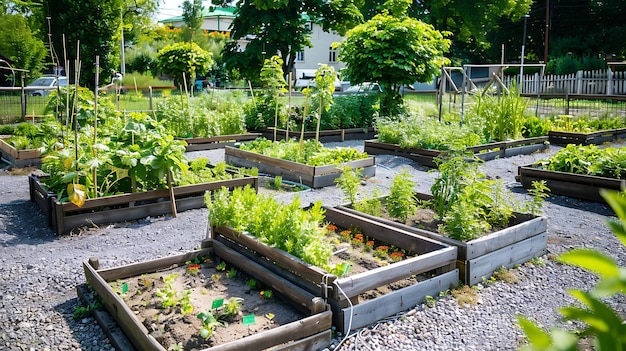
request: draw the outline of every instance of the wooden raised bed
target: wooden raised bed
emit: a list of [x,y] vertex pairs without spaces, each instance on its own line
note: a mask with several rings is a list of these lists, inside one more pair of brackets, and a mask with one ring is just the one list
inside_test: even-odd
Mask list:
[[86,280],[104,302],[105,309],[114,319],[132,345],[119,340],[119,333],[115,333],[115,326],[102,325],[110,338],[117,337],[112,343],[118,347],[123,344],[123,350],[162,351],[166,350],[137,318],[135,314],[111,287],[110,282],[168,269],[174,266],[181,266],[197,257],[213,254],[235,266],[278,292],[296,307],[305,312],[309,317],[230,342],[214,346],[205,350],[215,351],[246,350],[254,351],[276,347],[281,350],[320,350],[330,345],[331,336],[332,314],[322,299],[311,294],[268,271],[241,255],[219,243],[207,241],[203,249],[182,254],[108,269],[98,269],[97,259],[86,260],[83,264]]
[[581,145],[591,145],[589,144],[599,145],[604,143],[626,138],[626,128],[619,128],[621,129],[604,130],[595,132],[585,133],[554,131],[550,131],[548,135],[550,143],[556,145],[566,145],[570,144]]
[[[61,203],[57,198],[55,193],[49,192],[36,176],[29,176],[30,199],[35,202],[46,216],[48,226],[52,227],[56,234],[65,234],[78,227],[131,220],[152,216],[157,216],[172,212],[172,205],[170,199],[170,191],[165,189],[136,193],[129,193],[86,200],[81,208],[69,202]],[[207,183],[174,187],[173,190],[177,212],[204,207],[204,192],[226,187],[230,189],[249,185],[258,190],[258,177],[245,176],[244,178],[218,181]]]
[[[342,142],[346,140],[356,140],[371,139],[375,137],[376,133],[373,127],[368,128],[353,128],[329,130],[323,130],[319,131],[319,141],[323,143],[328,142]],[[289,133],[284,129],[276,129],[276,140],[284,140],[288,134],[291,139],[296,138],[300,138],[301,133],[298,131],[289,131]],[[263,137],[269,140],[274,140],[274,128],[271,127],[263,132]],[[316,131],[304,131],[304,139],[316,139]]]
[[[253,168],[257,168],[260,173],[264,173],[276,176],[280,176],[284,179],[303,184],[313,188],[319,188],[334,185],[334,180],[343,174],[340,165],[315,166],[311,166],[300,163],[289,161],[267,156],[233,147],[225,146],[225,161],[229,164],[239,167]],[[344,163],[342,166],[348,166],[352,168],[363,168],[362,176],[367,177],[373,177],[375,174],[375,160],[372,156],[362,159]]]
[[518,174],[515,179],[520,182],[524,188],[532,188],[532,182],[544,180],[549,189],[551,194],[567,196],[597,202],[603,202],[605,201],[600,194],[600,188],[610,189],[619,191],[626,186],[626,180],[587,175],[583,175],[565,172],[544,170],[537,166],[529,165],[518,167]]
[[249,133],[245,134],[227,135],[216,136],[204,138],[188,138],[182,139],[187,142],[186,151],[188,152],[193,151],[208,150],[212,150],[222,148],[227,145],[232,146],[239,142],[248,141],[254,140],[262,135],[261,133]]
[[1,138],[0,139],[0,149],[3,161],[4,160],[15,167],[21,168],[28,167],[41,167],[41,154],[38,149],[34,149],[18,150],[16,149]]
[[[460,272],[460,278],[465,284],[473,285],[481,282],[483,278],[488,278],[495,271],[502,266],[509,268],[528,261],[533,258],[547,253],[547,219],[542,216],[536,217],[524,214],[517,214],[513,221],[512,226],[467,242],[456,240],[431,231],[421,229],[383,218],[369,215],[344,206],[338,206],[338,208],[351,216],[352,220],[358,221],[364,219],[375,221],[391,226],[456,247],[458,253],[456,265]],[[430,199],[431,195],[417,194],[420,199]]]
[[[455,287],[459,278],[459,270],[454,268],[458,248],[365,218],[358,218],[340,209],[326,208],[326,217],[328,221],[344,227],[358,227],[364,235],[396,247],[419,254],[418,256],[343,278],[338,278],[322,269],[306,263],[284,251],[267,246],[251,235],[239,232],[224,226],[211,229],[212,240],[221,242],[262,266],[314,294],[320,294],[327,299],[333,310],[333,322],[337,329],[344,333],[368,325],[419,304],[428,296],[436,296],[439,292]],[[427,272],[429,276],[414,284],[375,298],[361,301],[360,295],[371,290]]]
[[[548,137],[538,137],[512,141],[498,142],[480,145],[467,148],[467,151],[472,153],[480,159],[487,161],[500,158],[531,154],[541,150],[545,150],[549,148]],[[436,168],[437,166],[434,159],[448,153],[448,151],[430,149],[408,148],[403,148],[396,144],[385,143],[374,140],[365,140],[364,151],[371,155],[389,154],[408,158],[428,167]]]

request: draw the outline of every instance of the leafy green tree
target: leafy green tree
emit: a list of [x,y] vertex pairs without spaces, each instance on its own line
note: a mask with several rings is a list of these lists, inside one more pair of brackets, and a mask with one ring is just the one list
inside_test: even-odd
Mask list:
[[192,42],[193,34],[199,30],[202,24],[203,20],[202,14],[203,15],[204,8],[202,5],[202,0],[185,0],[182,4],[183,13],[182,14],[184,22],[186,26],[183,30],[183,37],[185,41]]
[[[0,31],[0,53],[6,56],[14,62],[14,68],[28,70],[32,72],[29,76],[35,79],[44,67],[44,60],[47,54],[47,51],[44,44],[29,27],[24,17],[18,14],[0,14],[0,28],[10,28],[10,30],[4,30]],[[22,82],[17,81],[13,83],[18,85]],[[8,74],[4,70],[1,74]]]
[[402,105],[402,99],[399,93],[400,86],[404,84],[411,84],[416,81],[423,82],[431,81],[433,76],[439,74],[441,66],[445,64],[447,60],[444,55],[450,47],[450,40],[446,39],[447,33],[443,33],[436,30],[430,25],[407,16],[406,11],[411,2],[410,0],[388,0],[385,5],[385,9],[370,20],[354,28],[347,33],[347,39],[340,44],[340,59],[348,65],[344,71],[350,78],[352,84],[358,84],[368,81],[377,82],[384,87],[384,98],[381,104],[381,115],[397,115],[396,107]]
[[186,80],[188,88],[192,85],[197,74],[203,75],[208,71],[213,63],[210,53],[204,50],[194,43],[177,43],[164,47],[158,54],[158,67],[161,72],[173,76],[180,86]]
[[99,55],[101,72],[108,76],[109,73],[118,69],[119,60],[121,12],[124,2],[120,0],[112,0],[108,1],[92,0],[77,1],[69,0],[44,0],[44,8],[50,19],[50,29],[54,51],[57,56],[57,62],[63,63],[65,56],[69,62],[69,72],[74,72],[76,67],[77,49],[80,43],[80,84],[92,88],[95,82],[95,57]]
[[[361,0],[282,0],[278,1],[270,0],[242,0],[237,3],[236,17],[232,23],[231,36],[232,40],[225,50],[225,61],[229,69],[237,69],[243,77],[253,80],[257,78],[266,56],[279,55],[284,63],[282,69],[285,75],[293,70],[297,52],[311,46],[310,37],[310,31],[305,24],[309,21],[320,25],[327,30],[335,30],[341,34],[362,20],[358,7]],[[250,38],[245,50],[241,51],[237,44],[238,39]],[[224,5],[230,1],[214,1],[215,5]]]

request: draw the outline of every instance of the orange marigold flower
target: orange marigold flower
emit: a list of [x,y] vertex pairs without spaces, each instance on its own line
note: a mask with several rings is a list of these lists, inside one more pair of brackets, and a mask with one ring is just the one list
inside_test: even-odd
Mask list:
[[386,252],[388,251],[389,247],[385,245],[381,245],[376,248],[377,251]]
[[333,231],[337,231],[337,229],[338,229],[336,225],[332,224],[329,224],[327,227],[328,230]]
[[370,247],[374,247],[375,243],[373,240],[369,240],[371,241],[368,241],[367,240],[366,245]]
[[390,254],[390,258],[394,261],[398,261],[402,260],[402,259],[404,255],[402,252],[398,251],[397,251]]
[[353,233],[349,230],[344,230],[340,232],[340,235],[345,236],[349,236]]

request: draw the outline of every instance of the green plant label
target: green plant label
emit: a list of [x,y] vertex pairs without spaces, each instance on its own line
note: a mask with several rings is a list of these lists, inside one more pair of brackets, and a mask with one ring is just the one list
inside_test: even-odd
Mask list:
[[224,298],[220,299],[213,300],[212,305],[212,309],[216,309],[222,306],[224,302]]
[[255,316],[253,315],[245,315],[247,316],[243,316],[243,325],[248,325],[255,324]]
[[122,294],[126,294],[128,291],[128,284],[126,283],[124,283],[121,288],[121,290]]

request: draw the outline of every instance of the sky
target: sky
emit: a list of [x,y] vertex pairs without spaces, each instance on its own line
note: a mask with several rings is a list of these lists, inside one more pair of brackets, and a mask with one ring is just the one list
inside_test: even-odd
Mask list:
[[[181,6],[184,0],[160,0],[160,5],[156,15],[156,21],[161,20],[173,17],[182,15],[182,10]],[[209,7],[211,4],[211,0],[203,0],[203,7]]]

